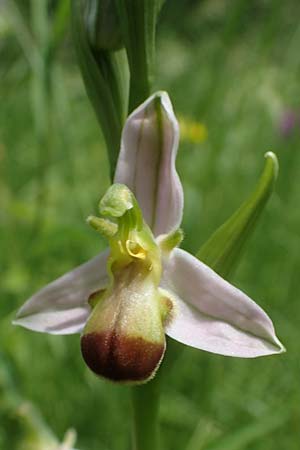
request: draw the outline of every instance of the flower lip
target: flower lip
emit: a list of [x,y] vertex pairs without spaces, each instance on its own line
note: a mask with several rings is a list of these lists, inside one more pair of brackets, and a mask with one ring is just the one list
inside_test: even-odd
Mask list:
[[96,374],[116,382],[147,382],[155,373],[155,368],[157,368],[163,356],[165,349],[164,343],[157,343],[149,342],[141,337],[132,337],[119,335],[114,332],[93,332],[81,336],[81,351],[84,359],[89,368]]
[[155,373],[165,352],[165,345],[164,322],[170,308],[165,299],[165,292],[160,291],[156,274],[145,266],[144,262],[137,258],[128,264],[112,271],[112,281],[108,288],[93,300],[93,310],[86,323],[81,339],[81,352],[86,363],[91,370],[98,375],[114,381],[125,382],[147,382]]

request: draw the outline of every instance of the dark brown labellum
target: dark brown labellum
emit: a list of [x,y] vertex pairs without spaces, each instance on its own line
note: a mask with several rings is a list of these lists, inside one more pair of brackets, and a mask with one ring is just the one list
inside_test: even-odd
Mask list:
[[164,344],[149,342],[140,337],[133,337],[121,336],[112,331],[108,332],[94,332],[83,335],[81,339],[81,349],[84,360],[90,369],[96,374],[116,382],[140,382],[147,381],[154,373],[160,362],[164,353],[165,348]]

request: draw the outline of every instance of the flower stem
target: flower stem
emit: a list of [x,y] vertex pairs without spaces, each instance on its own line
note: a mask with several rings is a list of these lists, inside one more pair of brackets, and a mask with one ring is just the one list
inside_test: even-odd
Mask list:
[[159,423],[158,418],[160,395],[160,384],[161,378],[157,376],[152,380],[144,385],[132,387],[133,420],[133,446],[132,450],[159,450]]

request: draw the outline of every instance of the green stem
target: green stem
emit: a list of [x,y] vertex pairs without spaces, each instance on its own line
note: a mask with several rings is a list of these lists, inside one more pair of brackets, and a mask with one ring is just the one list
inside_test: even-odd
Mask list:
[[133,446],[132,450],[159,450],[159,424],[158,417],[160,397],[160,387],[161,377],[157,375],[153,380],[144,385],[132,387],[133,420]]
[[159,450],[161,446],[159,420],[159,412],[161,388],[165,382],[167,376],[173,368],[184,346],[171,339],[167,338],[167,349],[162,363],[154,379],[143,385],[132,387],[133,421],[133,443],[132,450]]

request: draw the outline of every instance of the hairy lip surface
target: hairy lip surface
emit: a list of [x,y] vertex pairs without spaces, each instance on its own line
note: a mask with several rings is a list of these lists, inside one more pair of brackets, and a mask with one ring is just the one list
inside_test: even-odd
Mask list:
[[113,381],[126,382],[130,382],[147,381],[155,371],[163,355],[165,348],[163,344],[149,342],[140,337],[133,337],[121,336],[114,332],[93,332],[82,336],[81,341],[81,351],[84,359],[89,368],[96,374],[104,377]]

